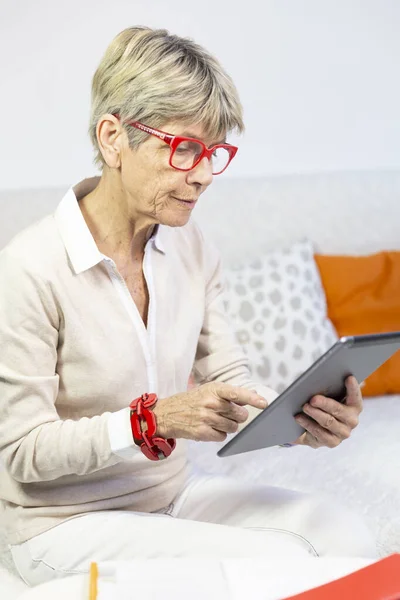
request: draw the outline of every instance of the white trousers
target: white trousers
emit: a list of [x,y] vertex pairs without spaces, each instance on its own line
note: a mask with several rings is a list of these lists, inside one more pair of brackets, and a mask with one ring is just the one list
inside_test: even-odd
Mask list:
[[376,558],[377,550],[371,534],[358,516],[327,497],[305,494],[281,488],[244,484],[228,477],[196,475],[190,479],[184,489],[170,506],[156,513],[140,513],[120,510],[94,512],[73,518],[21,544],[10,547],[17,570],[28,585],[35,585],[70,574],[87,572],[91,561],[165,557],[248,557],[255,556],[292,557],[308,555],[321,556],[331,555]]

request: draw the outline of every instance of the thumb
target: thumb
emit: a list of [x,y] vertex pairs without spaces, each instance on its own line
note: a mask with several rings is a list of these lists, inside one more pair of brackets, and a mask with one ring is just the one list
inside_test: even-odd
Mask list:
[[360,386],[357,380],[354,376],[350,376],[346,379],[345,384],[347,393],[345,403],[348,406],[355,407],[362,410],[363,399]]

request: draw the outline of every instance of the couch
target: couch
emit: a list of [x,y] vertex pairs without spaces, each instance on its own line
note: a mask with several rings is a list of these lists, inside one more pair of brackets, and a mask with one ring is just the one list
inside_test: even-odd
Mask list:
[[[385,249],[400,250],[400,171],[322,173],[253,179],[230,179],[225,176],[218,177],[196,207],[195,217],[204,231],[219,248],[226,265],[238,260],[245,261],[260,254],[282,248],[304,238],[311,240],[317,252],[328,254],[368,254]],[[328,492],[363,515],[377,537],[380,553],[384,555],[400,551],[400,396],[393,395],[366,399],[360,423],[351,438],[334,450],[322,449],[316,451],[302,447],[287,449],[277,447],[225,459],[216,458],[217,444],[190,445],[191,457],[201,469],[226,473],[241,478],[243,483],[255,481],[313,492],[320,491]],[[45,189],[0,191],[0,248],[4,246],[18,230],[54,210],[66,189]],[[9,600],[16,599],[26,586],[15,577],[7,549],[1,546],[0,530],[0,597]]]

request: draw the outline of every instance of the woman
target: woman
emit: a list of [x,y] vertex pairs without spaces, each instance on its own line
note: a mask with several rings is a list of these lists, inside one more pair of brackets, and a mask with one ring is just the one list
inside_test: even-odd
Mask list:
[[[66,194],[55,213],[18,235],[1,253],[0,334],[5,351],[0,364],[0,456],[5,468],[1,471],[0,490],[7,538],[17,570],[30,586],[66,574],[86,571],[91,560],[124,559],[163,556],[333,555],[375,556],[375,545],[359,519],[326,499],[264,486],[243,489],[239,482],[220,477],[206,477],[192,472],[186,460],[185,440],[222,441],[249,418],[249,412],[264,408],[275,396],[274,392],[251,381],[245,357],[235,342],[223,309],[220,260],[191,219],[192,209],[215,176],[227,168],[237,149],[225,141],[231,130],[243,131],[242,109],[232,81],[214,58],[194,42],[147,28],[129,28],[118,35],[107,50],[93,78],[90,132],[102,176],[81,182]],[[317,397],[307,404],[299,420],[307,432],[297,441],[313,447],[338,445],[356,425],[363,404],[357,382],[349,377],[347,403],[342,406],[330,398]],[[187,381],[193,368],[199,386],[187,392]]]

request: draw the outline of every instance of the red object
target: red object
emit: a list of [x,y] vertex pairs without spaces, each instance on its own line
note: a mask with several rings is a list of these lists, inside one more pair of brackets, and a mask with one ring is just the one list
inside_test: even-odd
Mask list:
[[[157,137],[166,143],[171,147],[171,151],[169,163],[172,168],[183,171],[189,171],[197,166],[205,156],[210,162],[214,153],[220,148],[226,150],[229,155],[229,160],[222,170],[211,173],[214,175],[220,174],[225,171],[236,154],[238,150],[238,147],[228,144],[218,144],[209,148],[200,140],[183,136],[176,136],[148,126],[137,121],[132,120],[125,123],[128,125],[134,127],[144,132]],[[202,151],[190,168],[181,168],[174,165],[172,161],[176,148],[183,142],[195,143],[202,147]],[[114,114],[115,117],[119,118],[119,114]]]
[[305,592],[287,598],[284,600],[400,600],[400,554],[394,554],[344,577]]
[[[130,403],[130,417],[132,434],[135,444],[139,446],[143,454],[151,460],[157,461],[168,457],[172,452],[177,444],[173,438],[165,439],[161,437],[154,437],[157,427],[156,418],[152,410],[156,404],[158,399],[156,394],[149,394],[145,393],[141,397],[137,398]],[[142,424],[146,422],[147,430],[143,431]]]

